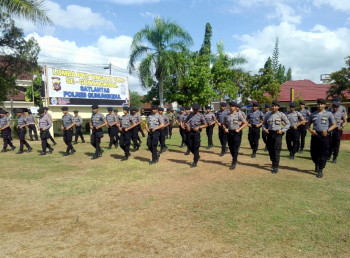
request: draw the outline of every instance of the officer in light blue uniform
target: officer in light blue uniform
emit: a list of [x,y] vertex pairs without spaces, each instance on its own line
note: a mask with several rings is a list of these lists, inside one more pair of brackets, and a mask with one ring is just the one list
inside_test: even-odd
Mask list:
[[211,112],[211,106],[207,106],[206,109],[207,112],[204,115],[207,123],[206,132],[208,139],[208,144],[207,149],[209,149],[213,147],[213,140],[212,138],[213,134],[213,130],[215,126],[216,121],[216,117],[214,113]]
[[64,115],[62,117],[62,123],[61,128],[63,131],[63,139],[65,143],[67,146],[66,152],[62,155],[65,156],[72,155],[77,151],[73,148],[72,144],[73,134],[73,128],[75,125],[74,119],[72,115],[68,113],[68,107],[62,107],[61,109]]
[[125,106],[124,105],[123,110],[124,115],[120,118],[119,128],[120,134],[119,142],[120,146],[124,151],[124,156],[121,161],[126,161],[131,154],[130,153],[130,147],[131,135],[132,129],[136,126],[132,117],[129,113],[131,107]]
[[[263,129],[262,131],[262,138],[265,145],[264,150],[265,151],[267,151],[267,135]],[[266,114],[270,112],[271,105],[269,103],[265,103],[265,111],[263,112],[264,116],[264,118]]]
[[113,113],[113,108],[111,107],[107,107],[108,114],[106,116],[107,125],[109,137],[110,137],[109,144],[108,148],[106,149],[112,149],[110,148],[114,145],[116,148],[116,138],[119,130],[117,124],[118,124],[118,120],[116,116]]
[[159,143],[160,132],[159,130],[163,128],[164,124],[163,118],[158,112],[158,107],[156,106],[152,106],[152,114],[147,117],[146,124],[146,131],[148,132],[147,145],[149,150],[152,154],[152,160],[148,163],[151,165],[157,163],[159,160],[159,155],[157,151],[158,141]]
[[264,114],[259,109],[259,103],[257,102],[253,102],[252,105],[253,105],[253,109],[248,113],[247,118],[248,125],[249,129],[248,138],[251,148],[253,152],[252,153],[251,158],[255,158],[259,145],[260,134],[260,130],[264,118]]
[[20,142],[20,150],[15,154],[22,154],[23,152],[23,147],[26,146],[28,150],[27,151],[27,152],[31,152],[32,150],[31,146],[28,144],[25,138],[26,132],[26,126],[27,128],[29,124],[27,122],[24,116],[23,115],[23,111],[22,109],[18,109],[16,112],[18,117],[17,124],[18,134]]
[[221,102],[220,105],[220,110],[217,111],[216,116],[217,123],[219,128],[218,129],[219,138],[221,145],[221,154],[220,152],[219,156],[224,156],[227,152],[227,147],[226,149],[227,141],[227,133],[226,135],[225,130],[223,127],[224,120],[226,116],[230,113],[226,108],[227,105],[226,102]]
[[169,124],[170,124],[168,116],[165,114],[164,113],[164,108],[160,107],[159,106],[158,111],[159,115],[163,117],[163,122],[164,126],[161,130],[160,128],[160,135],[159,139],[160,145],[160,153],[162,153],[166,151],[167,149],[167,147],[165,143],[166,136],[168,129]]
[[9,144],[13,151],[16,147],[12,144],[11,138],[12,140],[11,133],[11,128],[10,130],[11,124],[10,120],[6,115],[6,111],[4,110],[0,110],[0,130],[2,134],[3,142],[3,148],[1,151],[1,152],[5,152],[7,151],[7,147]]
[[298,150],[299,146],[299,132],[298,127],[304,123],[305,122],[303,117],[301,113],[295,110],[296,106],[296,103],[292,102],[289,103],[290,109],[286,114],[287,117],[290,122],[290,127],[287,131],[286,136],[286,141],[288,150],[290,154],[289,159],[294,159],[295,154]]
[[304,101],[300,101],[299,103],[299,107],[300,107],[299,111],[303,117],[304,121],[298,126],[299,134],[299,141],[298,139],[299,147],[299,153],[303,153],[303,151],[305,144],[305,138],[307,133],[306,124],[309,119],[310,114],[311,114],[309,110],[305,108],[305,103]]
[[45,114],[45,110],[43,108],[39,108],[38,111],[39,115],[40,115],[39,119],[39,123],[40,135],[42,146],[42,152],[38,155],[46,155],[46,150],[49,149],[49,152],[51,155],[54,149],[49,145],[48,140],[50,136],[49,129],[51,128],[52,124],[51,120],[49,116]]
[[92,108],[93,114],[90,121],[90,129],[92,130],[91,139],[91,143],[94,147],[95,149],[95,153],[91,159],[97,159],[98,157],[102,157],[103,150],[102,150],[100,146],[102,136],[103,138],[103,134],[102,127],[107,126],[107,122],[103,114],[99,113],[98,106],[99,105],[92,105],[91,108]]
[[79,111],[78,110],[74,110],[74,115],[73,120],[75,124],[75,139],[74,144],[77,144],[78,138],[80,137],[82,141],[82,143],[85,143],[84,137],[82,133],[82,126],[83,120],[79,114],[78,116]]

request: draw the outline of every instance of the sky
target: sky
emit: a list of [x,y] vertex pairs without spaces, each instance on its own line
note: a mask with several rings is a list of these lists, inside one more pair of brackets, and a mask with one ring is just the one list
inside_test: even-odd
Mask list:
[[200,48],[204,37],[205,26],[208,21],[212,27],[212,52],[216,53],[216,43],[224,41],[225,51],[233,56],[243,56],[248,60],[243,69],[255,74],[263,66],[268,57],[272,55],[276,38],[279,38],[279,62],[287,68],[291,67],[293,80],[309,79],[320,84],[320,75],[334,72],[345,66],[345,57],[350,56],[350,0],[344,0],[94,0],[62,0],[58,1],[50,0],[44,2],[48,15],[54,22],[53,26],[40,26],[15,17],[16,26],[21,27],[27,37],[35,37],[41,48],[39,63],[62,68],[75,68],[80,70],[106,74],[110,71],[103,68],[112,62],[112,75],[129,76],[130,90],[145,94],[148,90],[142,89],[137,78],[128,75],[127,70],[132,39],[135,34],[147,25],[152,25],[155,17],[159,17],[173,21],[184,28],[192,37],[194,42],[190,49],[197,52]]

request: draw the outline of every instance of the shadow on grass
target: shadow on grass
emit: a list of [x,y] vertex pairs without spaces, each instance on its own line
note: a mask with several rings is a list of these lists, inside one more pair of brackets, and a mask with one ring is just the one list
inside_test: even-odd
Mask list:
[[151,161],[151,159],[143,158],[145,157],[136,156],[133,158],[142,162],[147,162],[147,163]]
[[168,148],[167,151],[170,152],[183,153],[187,152],[186,151],[185,149],[184,151],[171,149]]
[[192,161],[190,162],[184,160],[172,159],[166,159],[169,161],[181,164],[185,164],[188,165],[192,164]]
[[115,159],[121,159],[125,156],[124,155],[112,154],[111,154],[110,155],[111,157]]
[[230,166],[231,163],[226,163],[221,161],[213,160],[205,160],[202,159],[198,161],[200,162],[212,164],[215,164],[220,165],[225,167]]
[[94,153],[88,152],[83,153],[87,156],[91,157],[95,154]]

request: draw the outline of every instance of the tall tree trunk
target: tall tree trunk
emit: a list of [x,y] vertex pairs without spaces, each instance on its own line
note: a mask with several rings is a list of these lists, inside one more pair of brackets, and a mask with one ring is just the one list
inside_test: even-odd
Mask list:
[[163,98],[163,79],[164,78],[160,77],[159,84],[159,93],[160,107],[164,107]]

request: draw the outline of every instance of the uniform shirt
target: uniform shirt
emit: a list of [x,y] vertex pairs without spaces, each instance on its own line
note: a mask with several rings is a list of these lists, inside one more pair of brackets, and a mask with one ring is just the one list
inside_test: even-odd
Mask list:
[[6,125],[7,127],[7,125],[10,121],[10,120],[5,114],[0,120],[0,128],[4,128]]
[[185,112],[179,116],[179,118],[180,122],[184,123],[187,117],[188,116],[186,112]]
[[35,119],[33,115],[34,114],[28,114],[28,116],[26,118],[27,124],[35,124]]
[[51,127],[52,123],[48,115],[45,114],[45,115],[39,117],[39,128],[42,129],[48,130]]
[[129,128],[134,122],[133,123],[133,119],[131,115],[127,114],[128,115],[124,115],[121,117],[120,124],[123,129]]
[[185,123],[187,123],[191,130],[197,128],[201,125],[204,125],[206,122],[204,115],[198,112],[197,114],[191,113],[186,117]]
[[98,113],[92,115],[91,120],[91,122],[93,127],[97,127],[103,124],[106,120],[103,114],[102,114],[98,112]]
[[240,113],[236,112],[232,113],[231,113],[225,117],[225,120],[224,120],[226,128],[229,130],[235,130],[240,128],[240,124],[245,121],[245,119]]
[[134,119],[137,119],[137,123],[142,122],[142,119],[140,114],[138,113],[135,114],[136,118]]
[[[283,130],[281,131],[285,132],[289,129],[290,125],[290,123],[288,119],[285,114],[279,111],[275,112],[277,113],[270,112],[266,113],[264,119],[263,125],[263,129],[266,129],[274,131]],[[285,124],[285,125],[283,129],[282,128],[282,120]]]
[[299,111],[303,117],[305,121],[308,121],[309,117],[311,113],[310,112],[308,109],[304,108],[303,110],[299,110]]
[[220,124],[224,123],[225,116],[229,115],[230,113],[230,111],[226,109],[227,110],[222,111],[221,109],[217,111],[216,116],[217,119]]
[[167,114],[163,114],[164,127],[165,126],[169,123],[167,122],[171,122],[169,120],[169,116],[168,118]]
[[168,113],[168,111],[166,114],[171,125],[175,119],[175,115],[171,112]]
[[163,123],[163,117],[157,113],[156,114],[152,114],[148,116],[146,121],[149,129],[152,130],[156,128],[161,124]]
[[27,124],[27,122],[24,116],[22,115],[23,116],[19,117],[17,122],[18,126],[19,127],[23,126]]
[[73,119],[73,115],[72,115],[68,113],[62,116],[62,124],[64,128],[67,128],[72,125],[74,121]]
[[117,119],[116,117],[113,113],[111,114],[107,114],[106,116],[106,120],[109,126],[110,125],[111,125],[115,123],[116,121],[117,123]]
[[[338,111],[342,112],[345,116],[347,114],[346,109],[343,105],[340,105],[338,109]],[[330,110],[333,114],[333,105],[330,109]]]
[[309,125],[313,124],[313,129],[316,131],[323,131],[327,130],[331,127],[332,123],[335,123],[335,121],[334,117],[332,113],[324,110],[323,112],[319,112],[317,111],[311,114],[309,118],[308,125],[311,126]]
[[211,112],[206,112],[204,116],[206,121],[208,125],[214,122],[216,118],[215,114]]
[[343,112],[339,110],[336,112],[332,112],[333,115],[336,123],[337,127],[342,127],[343,122],[345,121],[345,116]]
[[297,111],[292,112],[288,111],[286,114],[287,117],[290,122],[290,129],[295,126],[297,126],[300,121],[302,121],[302,117],[303,117],[301,113]]
[[81,126],[83,122],[82,118],[80,117],[82,116],[77,115],[73,117],[73,122],[75,122],[76,126]]
[[115,117],[119,124],[120,122],[121,124],[121,116],[117,114],[114,114]]
[[263,122],[264,116],[264,115],[262,111],[258,110],[254,111],[255,110],[251,110],[248,114],[247,117],[248,123],[252,125],[256,125],[261,123],[262,120]]
[[52,118],[51,114],[47,112],[45,115],[47,115],[49,118],[52,123]]
[[246,119],[246,114],[241,110],[240,109],[239,114],[243,116],[244,119]]

